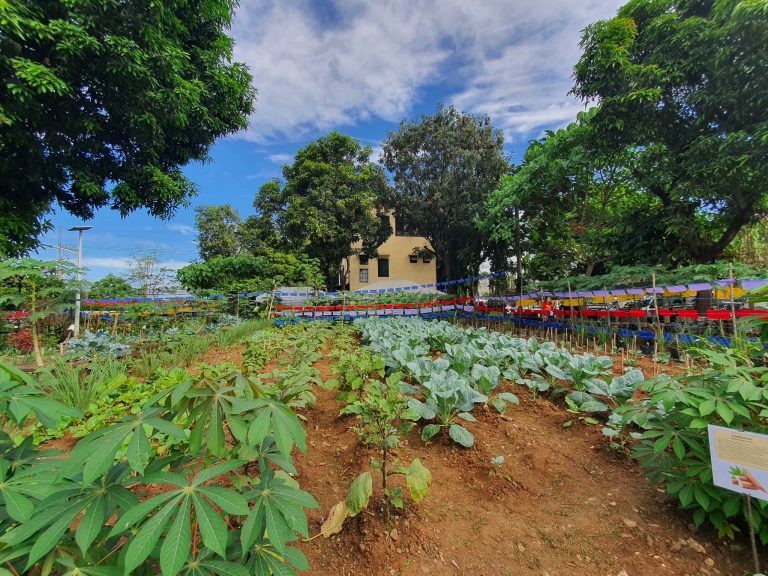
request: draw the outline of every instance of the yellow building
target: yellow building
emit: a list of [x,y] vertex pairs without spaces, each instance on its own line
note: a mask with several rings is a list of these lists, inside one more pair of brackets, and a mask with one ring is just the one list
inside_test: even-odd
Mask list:
[[[419,285],[436,283],[436,261],[433,255],[425,250],[432,252],[432,246],[425,238],[409,234],[405,227],[398,224],[394,215],[390,214],[381,218],[387,218],[394,233],[378,248],[378,258],[368,258],[354,254],[348,257],[342,267],[349,272],[348,276],[349,290],[365,289],[372,284],[382,281],[408,281]],[[361,244],[356,244],[351,247],[356,250],[361,249]]]

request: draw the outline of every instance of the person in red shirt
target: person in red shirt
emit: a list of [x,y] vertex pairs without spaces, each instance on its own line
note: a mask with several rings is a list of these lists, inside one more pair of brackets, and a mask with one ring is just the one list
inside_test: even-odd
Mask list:
[[545,297],[545,298],[541,305],[542,315],[544,317],[548,317],[553,315],[554,311],[554,304],[549,297]]

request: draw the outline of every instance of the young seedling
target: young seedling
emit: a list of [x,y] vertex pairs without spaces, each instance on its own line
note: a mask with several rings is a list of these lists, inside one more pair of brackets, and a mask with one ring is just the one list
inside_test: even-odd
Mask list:
[[384,381],[372,380],[367,383],[361,396],[342,410],[341,414],[353,414],[358,417],[359,425],[353,428],[363,443],[374,446],[381,457],[372,459],[371,467],[381,473],[382,488],[386,502],[385,511],[388,524],[391,519],[391,507],[402,508],[404,504],[401,487],[391,487],[390,476],[401,474],[405,476],[410,495],[414,502],[418,502],[426,496],[431,480],[431,473],[417,458],[407,467],[401,466],[398,458],[391,459],[391,452],[397,448],[401,436],[406,434],[413,428],[418,417],[408,406],[407,399],[400,392],[401,373],[395,372]]

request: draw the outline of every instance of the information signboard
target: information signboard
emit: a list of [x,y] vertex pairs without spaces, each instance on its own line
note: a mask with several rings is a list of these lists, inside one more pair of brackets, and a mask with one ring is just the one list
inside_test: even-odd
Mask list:
[[740,431],[710,424],[708,428],[713,477],[713,483],[718,486],[756,498],[768,501],[768,435]]

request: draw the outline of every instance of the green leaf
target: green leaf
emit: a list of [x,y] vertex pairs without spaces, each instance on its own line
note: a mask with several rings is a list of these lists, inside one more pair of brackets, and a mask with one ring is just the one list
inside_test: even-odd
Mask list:
[[85,514],[81,519],[77,529],[75,539],[84,555],[88,549],[104,527],[106,520],[106,498],[100,497],[92,502]]
[[190,497],[184,497],[175,518],[166,535],[160,550],[160,565],[163,576],[176,576],[184,565],[189,555],[191,548],[191,522],[190,518],[191,502]]
[[699,412],[702,417],[710,414],[716,409],[717,403],[715,399],[711,398],[704,401],[699,404]]
[[673,451],[678,459],[682,460],[685,456],[685,447],[683,442],[679,436],[676,436],[672,444]]
[[186,436],[183,430],[178,426],[164,419],[156,417],[145,418],[144,422],[160,432],[178,440],[185,440]]
[[232,459],[234,460],[228,460],[206,468],[199,472],[193,480],[192,485],[199,486],[210,480],[222,475],[226,474],[244,465],[245,461]]
[[29,519],[35,505],[28,499],[13,488],[6,486],[0,493],[4,499],[6,506],[6,511],[11,518],[19,522],[25,522]]
[[246,499],[238,493],[226,488],[218,486],[205,486],[197,489],[197,492],[203,495],[228,514],[243,516],[248,515],[250,511]]
[[129,464],[133,470],[142,474],[149,461],[151,446],[143,426],[138,426],[134,432],[127,448],[127,459]]
[[414,459],[411,464],[406,474],[406,481],[411,497],[415,503],[420,502],[428,494],[429,488],[432,482],[432,476],[430,471],[422,465],[419,459]]
[[286,458],[290,457],[291,450],[294,443],[304,453],[306,453],[306,446],[305,433],[296,415],[289,409],[282,405],[275,404],[271,407],[273,422],[273,431],[275,443],[278,449]]
[[194,496],[196,516],[202,539],[205,545],[223,558],[226,558],[226,550],[228,537],[227,526],[225,521],[221,517],[206,500],[196,493]]
[[37,561],[50,551],[60,540],[73,521],[76,513],[72,514],[66,514],[54,522],[38,536],[29,553],[27,569],[34,565]]
[[350,486],[347,498],[347,506],[350,516],[356,516],[362,510],[367,508],[370,497],[372,494],[372,477],[370,472],[364,472],[354,479]]
[[449,428],[449,436],[456,442],[462,446],[467,448],[471,447],[474,443],[474,438],[472,434],[462,426],[456,424],[452,424]]
[[497,397],[505,402],[514,404],[519,405],[519,398],[515,394],[507,392],[501,392]]
[[179,509],[179,501],[184,497],[181,495],[177,495],[143,525],[130,542],[126,551],[125,560],[125,572],[126,576],[130,575],[134,569],[143,563],[153,550],[164,530],[166,525],[175,511]]
[[214,560],[209,560],[204,562],[200,562],[200,566],[208,570],[213,574],[219,576],[250,576],[250,573],[246,567],[240,564],[229,562]]
[[491,403],[499,414],[505,414],[507,407],[507,403],[503,400],[497,396],[492,399]]
[[422,441],[427,441],[440,432],[441,426],[437,424],[429,424],[422,427],[421,437]]
[[224,456],[225,438],[221,416],[218,406],[214,405],[210,413],[210,419],[205,435],[208,449],[215,455],[220,456]]
[[720,416],[724,420],[726,424],[730,424],[734,417],[734,413],[728,405],[724,402],[718,402],[716,407],[717,412]]
[[271,411],[264,409],[259,411],[248,429],[248,441],[251,446],[259,446],[268,433],[271,419]]

